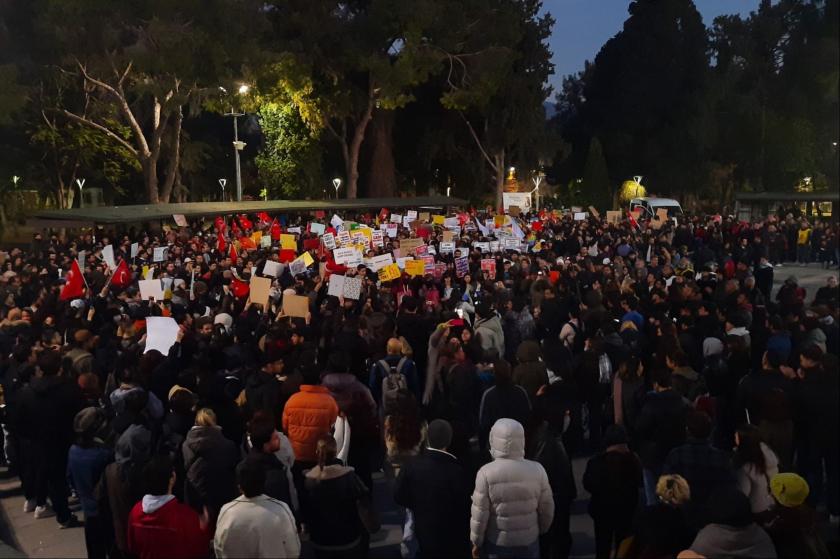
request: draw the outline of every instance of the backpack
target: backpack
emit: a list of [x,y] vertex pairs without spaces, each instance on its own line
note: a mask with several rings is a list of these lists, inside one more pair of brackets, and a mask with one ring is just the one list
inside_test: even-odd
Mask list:
[[407,390],[407,381],[405,376],[402,372],[403,367],[407,361],[407,357],[402,357],[395,367],[390,366],[388,362],[383,359],[378,362],[380,367],[385,373],[382,382],[381,390],[382,398],[382,408],[386,415],[396,406],[397,395],[400,390]]

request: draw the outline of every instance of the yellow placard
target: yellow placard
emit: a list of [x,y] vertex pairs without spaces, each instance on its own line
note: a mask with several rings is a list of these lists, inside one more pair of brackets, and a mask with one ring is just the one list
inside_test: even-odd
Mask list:
[[494,218],[494,225],[497,227],[501,227],[505,224],[506,220],[506,216],[504,215],[495,215]]
[[282,249],[297,250],[297,243],[293,234],[280,234],[281,246]]
[[301,257],[303,260],[306,266],[308,267],[314,263],[314,259],[308,251],[305,251],[302,255]]
[[399,278],[401,274],[398,266],[395,262],[379,269],[377,273],[380,281],[384,282],[394,280]]
[[407,273],[411,276],[420,276],[424,275],[425,263],[423,260],[407,260],[405,263],[405,268]]
[[263,235],[261,231],[256,231],[252,233],[251,237],[255,244],[259,246],[261,244],[261,240]]
[[432,216],[433,224],[438,225],[443,225],[445,221],[445,216],[441,215],[434,215]]

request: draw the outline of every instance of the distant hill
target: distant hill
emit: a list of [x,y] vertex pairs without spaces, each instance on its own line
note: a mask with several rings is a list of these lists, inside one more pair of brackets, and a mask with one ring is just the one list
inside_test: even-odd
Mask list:
[[556,113],[555,103],[552,101],[544,101],[543,106],[545,112],[545,116],[546,120],[550,120]]

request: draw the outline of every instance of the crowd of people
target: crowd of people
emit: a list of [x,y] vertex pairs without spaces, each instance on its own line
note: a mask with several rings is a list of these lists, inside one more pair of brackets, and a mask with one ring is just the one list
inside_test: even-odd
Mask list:
[[[36,235],[31,246],[0,252],[0,375],[2,379],[4,460],[21,479],[26,511],[38,519],[54,516],[61,528],[78,527],[80,507],[89,557],[363,557],[382,529],[383,507],[399,507],[402,557],[567,557],[571,551],[570,510],[580,491],[588,491],[596,557],[829,557],[819,527],[838,520],[838,288],[835,274],[814,294],[807,294],[792,275],[773,293],[774,276],[791,260],[837,265],[837,224],[811,223],[789,215],[748,224],[719,216],[686,216],[666,221],[552,211],[409,213],[399,216],[383,208],[379,213],[217,217],[151,231],[91,229],[75,237]],[[149,296],[139,281],[158,280],[163,297]],[[582,480],[573,473],[572,458],[587,458]],[[266,298],[257,297],[257,277],[272,282]],[[178,326],[167,334],[156,329],[161,317]]]

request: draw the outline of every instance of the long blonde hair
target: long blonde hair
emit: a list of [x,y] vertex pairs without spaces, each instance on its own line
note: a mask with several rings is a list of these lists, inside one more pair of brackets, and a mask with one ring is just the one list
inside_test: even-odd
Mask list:
[[211,427],[215,427],[217,424],[217,418],[215,413],[212,409],[208,408],[200,408],[196,414],[195,424],[198,426]]
[[338,452],[337,447],[337,443],[334,437],[329,434],[323,434],[318,440],[316,446],[315,453],[318,463],[319,472],[318,473],[320,479],[324,476],[324,469],[329,461],[335,460]]

